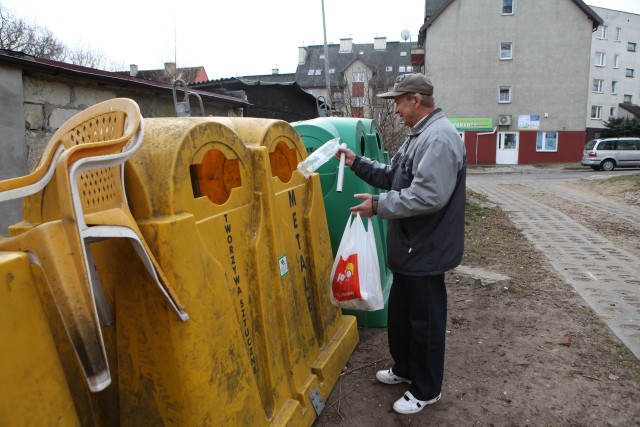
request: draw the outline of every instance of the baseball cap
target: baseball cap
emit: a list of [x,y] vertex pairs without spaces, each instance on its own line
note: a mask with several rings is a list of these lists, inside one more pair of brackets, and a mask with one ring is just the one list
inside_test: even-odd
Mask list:
[[394,98],[397,96],[407,93],[417,93],[432,96],[434,87],[430,80],[423,74],[415,73],[403,74],[397,77],[392,91],[379,94],[377,96],[381,98]]

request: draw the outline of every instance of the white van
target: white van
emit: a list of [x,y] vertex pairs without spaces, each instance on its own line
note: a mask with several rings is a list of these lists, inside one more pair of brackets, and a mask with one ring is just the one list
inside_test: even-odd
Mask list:
[[615,138],[595,139],[586,143],[583,154],[581,165],[590,167],[595,170],[611,171],[616,167],[640,167],[640,138],[632,137]]

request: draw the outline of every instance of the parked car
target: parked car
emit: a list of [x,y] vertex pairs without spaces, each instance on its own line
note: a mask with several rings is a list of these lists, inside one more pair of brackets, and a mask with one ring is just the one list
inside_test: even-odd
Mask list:
[[623,137],[619,138],[613,138],[595,139],[586,143],[583,153],[581,165],[590,167],[595,170],[611,171],[616,167],[640,167],[640,138]]

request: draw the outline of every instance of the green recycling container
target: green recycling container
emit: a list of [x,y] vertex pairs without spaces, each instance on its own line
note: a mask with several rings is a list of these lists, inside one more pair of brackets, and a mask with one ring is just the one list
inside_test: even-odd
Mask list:
[[[290,123],[300,136],[309,154],[329,140],[340,137],[340,143],[346,143],[348,148],[358,154],[381,162],[385,162],[385,153],[381,134],[373,119],[327,117]],[[380,190],[367,184],[355,175],[349,168],[345,166],[343,181],[343,192],[337,192],[338,163],[337,159],[332,159],[316,170],[320,178],[333,255],[335,257],[349,213],[349,208],[361,202],[352,195],[359,193],[380,194]],[[386,243],[387,221],[375,216],[370,219],[374,230],[380,270],[382,289],[385,304],[383,309],[370,312],[343,309],[343,313],[356,316],[359,326],[374,327],[387,327],[388,299],[393,277],[387,266],[387,248]]]

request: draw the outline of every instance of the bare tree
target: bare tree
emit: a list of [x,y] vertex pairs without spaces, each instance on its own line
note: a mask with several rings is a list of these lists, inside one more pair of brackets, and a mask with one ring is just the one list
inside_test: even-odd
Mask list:
[[108,62],[105,58],[103,53],[92,49],[86,45],[79,45],[71,49],[59,41],[49,29],[28,23],[0,5],[0,49],[5,49],[20,52],[40,58],[69,62],[73,64],[92,68],[118,70],[123,67]]
[[[388,91],[393,83],[380,69],[384,70],[381,64],[373,63],[374,58],[369,58],[365,66],[355,63],[342,75],[342,84],[333,89],[334,106],[339,110],[339,115],[350,117],[357,117],[373,119],[377,123],[382,135],[386,151],[393,153],[397,151],[406,137],[407,130],[400,117],[395,114],[395,106],[392,101],[378,98],[376,94]],[[360,73],[356,79],[354,82],[355,73]]]
[[105,62],[104,54],[98,51],[93,50],[87,45],[78,44],[73,50],[69,49],[67,51],[67,59],[70,63],[81,66],[100,69],[104,68]]
[[66,56],[66,49],[65,45],[55,38],[50,30],[35,25],[31,25],[16,16],[5,8],[0,5],[0,48],[21,52],[38,57],[55,60],[64,60]]

